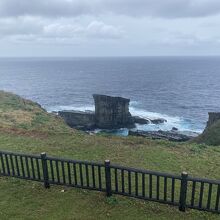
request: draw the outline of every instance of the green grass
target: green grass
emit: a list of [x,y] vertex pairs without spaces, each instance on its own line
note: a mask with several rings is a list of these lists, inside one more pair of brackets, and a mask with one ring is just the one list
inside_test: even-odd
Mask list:
[[[150,140],[140,137],[118,137],[103,135],[89,135],[68,128],[61,119],[45,112],[38,105],[26,100],[25,102],[19,97],[6,93],[0,93],[0,150],[38,154],[45,151],[48,155],[66,158],[94,161],[102,161],[109,159],[114,163],[128,166],[178,174],[183,171],[187,171],[192,176],[216,179],[220,179],[220,173],[218,172],[220,164],[220,148],[217,146],[209,146],[204,144],[186,143],[174,143],[166,141],[156,141]],[[1,219],[220,219],[219,215],[191,210],[184,213],[179,212],[177,208],[152,202],[148,202],[116,196],[107,200],[103,193],[89,191],[70,188],[66,188],[64,193],[61,192],[62,187],[54,186],[47,190],[43,188],[42,184],[38,183],[10,178],[0,177],[0,211]],[[25,120],[13,116],[18,111],[22,111],[27,118]],[[2,116],[4,112],[11,112],[15,121],[11,120],[10,113],[7,118]],[[26,112],[30,113],[27,117]]]

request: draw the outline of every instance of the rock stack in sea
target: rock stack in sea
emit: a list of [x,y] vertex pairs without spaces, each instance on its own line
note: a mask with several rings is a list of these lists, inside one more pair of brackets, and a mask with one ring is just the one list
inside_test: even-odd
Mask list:
[[69,126],[75,128],[83,130],[91,130],[96,128],[103,129],[109,129],[130,128],[134,128],[136,123],[139,124],[147,124],[151,123],[154,124],[158,124],[166,122],[166,120],[161,118],[154,119],[144,118],[137,116],[132,116],[129,111],[129,107],[130,99],[125,98],[121,97],[115,97],[104,95],[95,94],[93,95],[95,106],[95,112],[91,111],[63,111],[57,112],[66,122]]
[[115,97],[103,95],[94,94],[93,96],[95,104],[95,123],[98,128],[107,129],[115,129],[125,127],[134,127],[134,121],[129,111],[129,104],[130,100],[125,98],[119,97]]

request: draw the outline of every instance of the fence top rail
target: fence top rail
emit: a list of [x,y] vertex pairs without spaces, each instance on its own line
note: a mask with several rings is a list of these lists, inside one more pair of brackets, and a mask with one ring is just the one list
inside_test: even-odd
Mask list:
[[220,180],[214,180],[203,178],[189,177],[188,176],[187,180],[190,181],[203,183],[207,183],[220,185]]
[[48,156],[47,155],[46,159],[56,161],[66,162],[78,164],[92,165],[97,166],[104,167],[104,164],[102,163],[96,162],[90,161],[92,162],[88,161],[77,160],[67,159],[59,158]]
[[164,177],[177,179],[180,180],[181,180],[181,176],[176,175],[172,174],[166,173],[155,171],[147,170],[143,169],[131,168],[118,165],[117,165],[113,164],[115,165],[110,165],[111,168],[120,169],[120,170],[124,170],[132,172],[147,174],[151,174],[152,175]]
[[41,157],[40,156],[31,154],[19,153],[16,152],[16,153],[5,151],[1,151],[0,149],[0,153],[2,154],[16,156],[28,157],[33,158],[40,159]]

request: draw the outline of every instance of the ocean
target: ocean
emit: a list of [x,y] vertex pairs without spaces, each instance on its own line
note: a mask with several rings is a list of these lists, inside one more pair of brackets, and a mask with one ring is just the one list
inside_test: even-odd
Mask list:
[[146,125],[138,126],[138,129],[147,130],[169,130],[175,127],[181,131],[201,133],[205,127],[209,111],[220,111],[220,57],[107,57],[105,58],[0,58],[0,90],[10,91],[39,103],[48,111],[71,110],[94,110],[92,94],[94,93],[125,97],[130,99],[130,112],[134,115],[151,118],[161,117],[166,119],[168,122],[160,125]]

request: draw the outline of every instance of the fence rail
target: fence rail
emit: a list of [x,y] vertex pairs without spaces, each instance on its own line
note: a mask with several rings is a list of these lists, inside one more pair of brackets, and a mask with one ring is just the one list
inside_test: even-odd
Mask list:
[[220,213],[220,181],[190,177],[184,171],[180,176],[176,175],[140,169],[130,168],[118,165],[111,165],[109,159],[102,163],[55,158],[47,156],[45,152],[38,156],[34,155],[25,154],[0,151],[0,176],[9,176],[29,180],[38,181],[44,183],[44,188],[49,188],[51,184],[62,185],[106,192],[107,197],[116,194],[152,201],[178,206],[180,211],[185,211],[186,208],[195,209],[203,211],[207,211],[216,213]]

